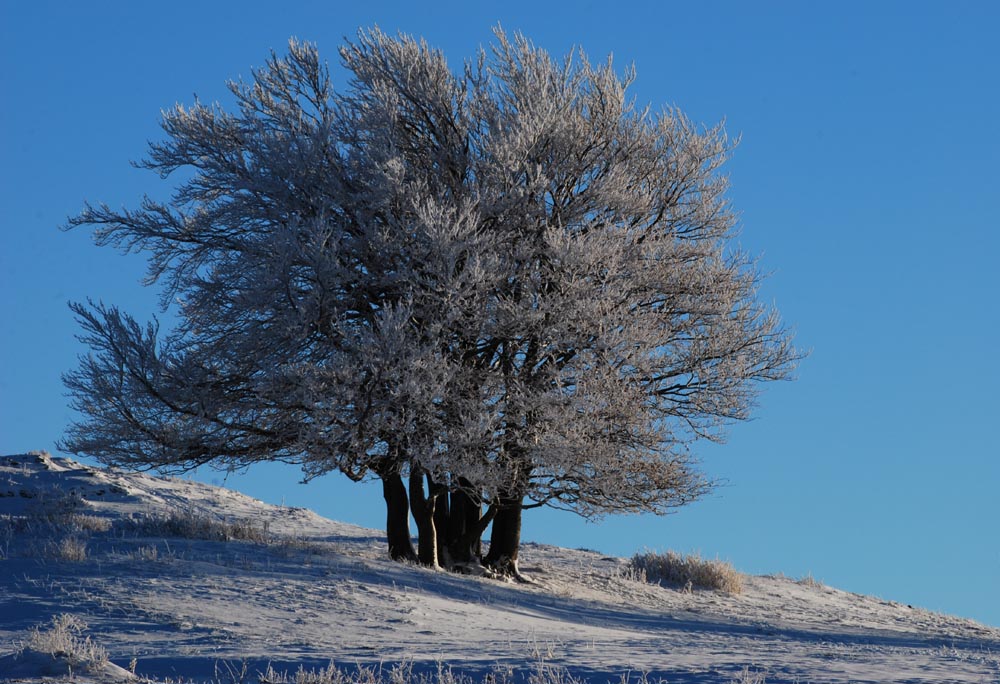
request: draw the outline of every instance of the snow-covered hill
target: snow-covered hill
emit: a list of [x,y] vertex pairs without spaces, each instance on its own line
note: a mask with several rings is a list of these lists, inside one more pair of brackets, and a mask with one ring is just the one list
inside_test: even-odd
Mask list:
[[[77,661],[72,681],[108,682],[136,675],[158,681],[255,681],[269,666],[276,672],[325,668],[331,660],[346,667],[407,662],[415,672],[435,672],[439,662],[478,679],[513,669],[515,680],[544,669],[552,679],[568,674],[585,681],[619,681],[623,675],[679,682],[1000,682],[1000,630],[973,622],[785,577],[746,577],[741,595],[654,585],[639,580],[626,561],[589,552],[526,543],[522,551],[522,570],[536,581],[525,586],[389,562],[381,532],[327,520],[307,510],[268,505],[232,491],[185,480],[93,468],[43,454],[0,457],[0,681],[39,682],[69,672],[73,648],[106,648],[111,661],[91,673]],[[68,647],[45,649],[55,630],[45,625],[59,615]]]

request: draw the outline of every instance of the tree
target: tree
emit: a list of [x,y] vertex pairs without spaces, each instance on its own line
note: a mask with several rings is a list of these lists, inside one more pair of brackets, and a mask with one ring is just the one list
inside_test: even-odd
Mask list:
[[[709,490],[688,449],[698,439],[722,439],[724,425],[747,417],[761,381],[788,378],[799,356],[773,309],[757,301],[758,272],[752,260],[730,244],[735,225],[719,170],[733,148],[721,127],[699,130],[678,111],[636,109],[625,93],[635,74],[617,75],[611,62],[593,67],[582,54],[559,63],[519,35],[512,40],[498,28],[496,44],[455,74],[441,53],[411,38],[369,30],[340,50],[351,83],[338,93],[313,46],[291,41],[287,57],[273,56],[249,83],[231,83],[238,111],[199,104],[165,113],[166,142],[154,144],[143,166],[166,176],[182,168],[191,172],[166,205],[146,199],[136,211],[89,206],[68,225],[95,225],[97,242],[150,254],[150,282],[162,281],[183,322],[165,336],[106,305],[73,305],[93,352],[65,381],[83,419],[70,427],[63,448],[118,465],[184,470],[205,463],[236,469],[262,459],[301,464],[308,478],[335,471],[359,480],[374,472],[384,484],[390,554],[431,564],[475,561],[480,536],[493,524],[488,564],[516,576],[522,510],[541,505],[564,507],[590,517],[612,512],[665,512]],[[409,546],[407,506],[418,526],[419,550]]]

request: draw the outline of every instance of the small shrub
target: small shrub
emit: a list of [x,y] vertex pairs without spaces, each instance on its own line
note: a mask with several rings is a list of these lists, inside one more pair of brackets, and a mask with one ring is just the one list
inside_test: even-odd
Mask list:
[[89,636],[81,636],[88,626],[85,622],[70,614],[61,614],[52,618],[48,629],[32,628],[27,643],[21,648],[66,659],[73,669],[92,670],[99,669],[109,662],[109,655],[106,649],[92,641]]
[[683,555],[670,551],[663,553],[648,552],[635,554],[630,562],[631,568],[638,574],[644,574],[648,582],[658,583],[663,582],[684,586],[689,589],[696,588],[715,590],[730,594],[741,594],[743,589],[742,576],[730,563],[718,560],[704,560],[697,554]]

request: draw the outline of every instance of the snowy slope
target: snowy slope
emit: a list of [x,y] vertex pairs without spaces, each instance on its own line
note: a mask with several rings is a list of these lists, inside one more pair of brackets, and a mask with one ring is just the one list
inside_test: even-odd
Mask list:
[[26,645],[31,628],[67,612],[87,622],[86,637],[109,650],[111,661],[105,671],[75,676],[77,681],[109,682],[126,676],[133,659],[136,674],[158,681],[234,679],[233,664],[246,660],[249,682],[270,663],[277,671],[324,667],[332,660],[346,665],[409,662],[419,671],[442,662],[478,677],[501,665],[521,670],[541,660],[588,681],[619,681],[621,675],[642,673],[671,682],[731,682],[746,669],[769,682],[1000,682],[1000,630],[961,619],[783,577],[746,577],[741,596],[657,586],[637,581],[624,560],[585,551],[530,544],[522,548],[522,570],[537,582],[524,586],[388,562],[381,532],[327,520],[307,510],[272,506],[228,490],[183,480],[91,468],[43,454],[0,457],[0,680],[39,682],[62,671]]

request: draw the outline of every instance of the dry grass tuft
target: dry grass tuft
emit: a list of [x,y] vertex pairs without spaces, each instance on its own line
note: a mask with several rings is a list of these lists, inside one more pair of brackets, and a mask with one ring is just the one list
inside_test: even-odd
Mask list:
[[226,520],[192,512],[172,512],[166,515],[148,515],[127,519],[121,524],[126,531],[140,536],[159,537],[175,537],[189,539],[216,541],[247,541],[264,544],[273,540],[267,524],[260,524],[248,519]]
[[[439,663],[436,668],[429,671],[416,671],[411,663],[402,663],[387,667],[359,665],[351,669],[343,669],[332,663],[327,667],[317,670],[307,670],[301,668],[293,674],[276,671],[269,665],[266,671],[259,675],[259,684],[513,684],[520,681],[529,684],[584,684],[584,680],[576,678],[564,667],[538,661],[528,670],[518,672],[509,667],[496,666],[493,670],[478,678],[454,670],[445,664]],[[638,683],[649,682],[643,675],[639,675]],[[631,681],[630,675],[624,675],[621,681]]]
[[91,515],[79,514],[71,514],[65,518],[62,522],[63,527],[72,531],[78,532],[99,533],[108,532],[112,526],[112,521],[108,518]]
[[53,617],[47,629],[36,627],[31,630],[27,643],[23,645],[22,649],[59,657],[66,660],[72,668],[87,671],[97,670],[109,662],[109,654],[105,648],[95,643],[88,637],[81,636],[88,626],[85,622],[70,614],[61,614]]
[[699,554],[684,555],[671,551],[663,553],[648,552],[635,554],[630,561],[630,565],[637,575],[644,575],[648,582],[657,583],[663,582],[683,586],[687,589],[702,588],[737,595],[742,593],[743,588],[742,575],[727,561],[702,559]]
[[810,572],[806,575],[796,581],[798,584],[812,588],[817,589],[823,588],[826,586],[820,581],[815,579]]
[[56,510],[39,510],[23,515],[0,515],[0,560],[16,555],[27,556],[38,556],[65,561],[84,561],[87,557],[87,540],[96,534],[104,534],[112,529],[112,521],[108,518]]
[[144,562],[156,562],[160,557],[158,548],[154,545],[144,545],[146,546],[141,546],[128,554],[128,557],[133,560]]
[[753,671],[748,667],[744,667],[738,675],[738,678],[730,681],[730,684],[766,684],[766,671]]
[[79,537],[73,535],[64,537],[59,542],[51,542],[46,549],[48,557],[55,560],[71,562],[81,562],[86,560],[88,556],[88,548],[85,540]]

